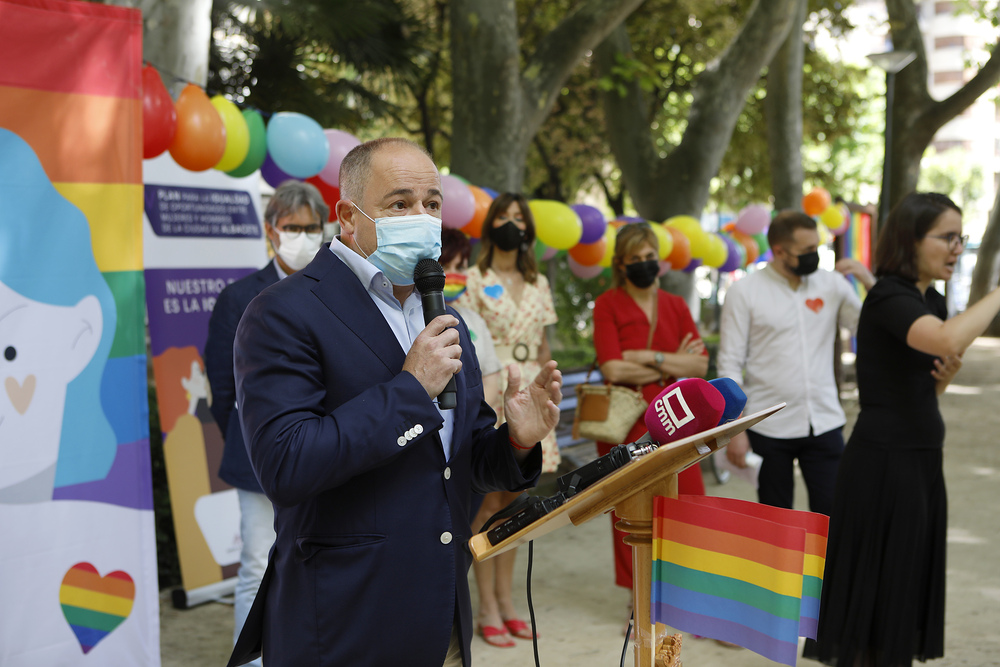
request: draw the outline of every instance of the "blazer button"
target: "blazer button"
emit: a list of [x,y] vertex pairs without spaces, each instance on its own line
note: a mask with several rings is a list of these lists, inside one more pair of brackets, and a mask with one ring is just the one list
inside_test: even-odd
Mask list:
[[403,436],[399,436],[396,441],[398,446],[402,447],[406,445],[407,441],[407,439]]
[[441,543],[445,545],[450,544],[452,540],[452,534],[447,531],[441,534],[440,539]]
[[416,435],[418,435],[422,434],[424,430],[421,424],[417,424],[412,429]]
[[408,440],[412,440],[415,436],[415,435],[412,429],[408,429],[404,434],[405,438]]
[[450,467],[446,467],[444,470],[444,478],[448,481],[451,477],[451,472]]

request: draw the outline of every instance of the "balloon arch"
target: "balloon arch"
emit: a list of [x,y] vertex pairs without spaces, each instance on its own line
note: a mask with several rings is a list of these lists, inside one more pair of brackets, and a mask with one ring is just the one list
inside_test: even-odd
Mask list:
[[[143,101],[144,159],[150,159],[168,150],[177,165],[194,172],[214,168],[239,178],[259,171],[266,182],[274,187],[289,179],[304,180],[316,186],[332,209],[339,198],[339,166],[348,152],[362,142],[343,130],[322,128],[314,119],[297,112],[272,113],[267,123],[257,109],[241,109],[220,94],[210,98],[200,86],[188,83],[174,103],[154,66],[147,64],[143,70]],[[771,218],[769,208],[754,203],[741,210],[735,220],[716,232],[706,232],[697,218],[683,215],[650,224],[658,239],[661,274],[671,269],[691,271],[701,265],[729,273],[765,258],[769,249],[765,232]],[[536,254],[542,261],[566,250],[570,269],[578,278],[591,278],[610,268],[618,227],[643,219],[629,216],[608,221],[599,208],[586,204],[568,205],[560,201],[536,199],[529,202],[537,233]],[[479,238],[488,209],[497,192],[471,184],[456,175],[442,174],[442,189],[446,204],[441,211],[444,226],[459,229],[472,238]],[[803,211],[821,220],[821,234],[841,235],[847,230],[852,217],[842,204],[834,204],[825,188],[815,188],[802,198]]]

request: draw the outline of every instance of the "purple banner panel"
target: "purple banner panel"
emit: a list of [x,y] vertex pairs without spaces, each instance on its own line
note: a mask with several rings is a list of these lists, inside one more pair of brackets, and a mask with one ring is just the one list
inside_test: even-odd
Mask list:
[[156,235],[164,237],[260,238],[262,234],[261,226],[250,194],[246,192],[166,185],[146,184],[144,188],[144,205],[146,214]]
[[157,357],[170,347],[181,348],[194,345],[202,354],[207,336],[208,322],[219,293],[229,284],[254,271],[259,267],[241,268],[165,269],[145,269],[147,307],[152,355]]

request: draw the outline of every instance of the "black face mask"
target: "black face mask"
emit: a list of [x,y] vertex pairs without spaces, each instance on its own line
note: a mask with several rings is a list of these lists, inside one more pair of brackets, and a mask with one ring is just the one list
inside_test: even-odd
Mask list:
[[500,249],[504,251],[510,251],[518,249],[520,245],[524,242],[526,234],[525,230],[521,230],[511,221],[508,222],[498,227],[494,227],[490,230],[489,235],[490,240]]
[[797,267],[789,267],[794,274],[800,276],[805,276],[814,272],[818,269],[819,259],[818,251],[811,252],[802,254],[797,256],[798,262]]
[[658,276],[660,268],[658,260],[646,260],[625,265],[625,273],[628,280],[634,285],[639,288],[646,288],[653,284]]

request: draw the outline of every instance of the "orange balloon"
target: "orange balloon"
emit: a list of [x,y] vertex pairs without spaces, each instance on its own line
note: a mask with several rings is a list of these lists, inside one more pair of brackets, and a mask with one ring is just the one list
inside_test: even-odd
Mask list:
[[617,219],[608,222],[609,225],[617,229],[625,225],[629,224],[628,221]]
[[735,223],[736,222],[730,222],[723,226],[722,230],[726,232],[731,234],[736,230]]
[[568,251],[569,256],[582,266],[592,266],[598,264],[605,254],[607,243],[604,237],[595,242],[588,244],[578,244],[570,248]]
[[746,261],[744,266],[747,266],[755,262],[759,256],[759,247],[755,239],[751,236],[738,230],[734,230],[731,234],[732,238],[743,246],[746,251]]
[[665,261],[669,262],[673,270],[681,270],[687,267],[692,258],[690,243],[689,239],[678,229],[664,224],[664,228],[670,233],[673,238],[673,248],[671,252],[667,257]]
[[469,222],[460,229],[467,235],[472,238],[481,238],[482,226],[489,209],[492,203],[493,199],[488,193],[481,188],[473,185],[468,185],[469,190],[472,192],[475,203],[475,207],[473,216]]
[[169,151],[175,162],[183,168],[193,171],[204,171],[218,164],[224,153],[226,145],[225,127],[221,117],[204,91],[195,84],[188,84],[182,91],[175,105],[177,112],[177,126],[173,141],[169,147]]
[[820,187],[816,187],[804,196],[802,200],[803,211],[808,215],[813,216],[819,215],[831,205],[831,196],[828,191]]

